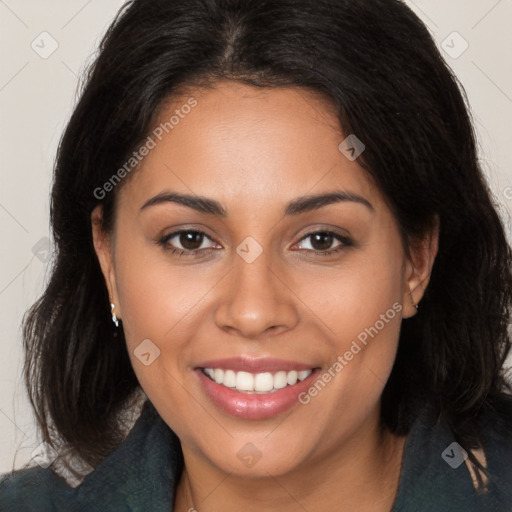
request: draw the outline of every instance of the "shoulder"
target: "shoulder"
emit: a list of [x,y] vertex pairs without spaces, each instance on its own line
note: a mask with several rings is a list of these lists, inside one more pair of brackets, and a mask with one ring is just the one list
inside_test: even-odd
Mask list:
[[[498,408],[488,408],[480,415],[480,449],[472,449],[458,444],[452,431],[446,422],[436,414],[429,412],[417,419],[407,438],[404,454],[398,494],[393,512],[436,512],[447,510],[454,512],[509,512],[512,508],[512,402],[505,399]],[[481,471],[470,461],[473,456],[485,467],[485,471]]]
[[0,476],[0,510],[4,511],[21,512],[37,511],[44,512],[55,512],[63,509],[59,508],[59,504],[65,497],[66,491],[66,487],[63,481],[49,470],[44,469],[40,467],[35,467],[12,472]]
[[53,471],[51,466],[47,468],[37,467],[19,470],[0,477],[0,512],[90,512],[98,509],[99,504],[102,511],[131,512],[166,512],[171,508],[174,498],[174,489],[179,479],[183,462],[181,446],[177,437],[159,416],[155,409],[148,403],[123,443],[88,474],[77,487],[72,487],[62,478]]

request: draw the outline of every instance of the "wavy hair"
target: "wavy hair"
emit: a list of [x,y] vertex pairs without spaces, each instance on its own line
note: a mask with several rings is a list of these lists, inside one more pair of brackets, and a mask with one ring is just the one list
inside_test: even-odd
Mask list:
[[476,154],[475,137],[463,90],[441,56],[428,30],[413,12],[400,0],[129,0],[103,37],[97,57],[84,78],[78,102],[58,147],[51,198],[51,225],[56,249],[47,290],[24,317],[25,381],[44,442],[55,443],[55,434],[80,457],[94,467],[124,439],[118,418],[140,387],[130,363],[122,330],[115,331],[111,320],[108,293],[93,246],[90,213],[101,202],[104,210],[104,230],[111,231],[115,220],[116,198],[120,185],[100,199],[94,194],[126,161],[153,128],[152,123],[165,102],[187,88],[214,87],[218,80],[234,80],[260,87],[303,87],[328,98],[345,134],[355,133],[367,146],[358,161],[374,179],[396,217],[406,246],[423,237],[438,220],[440,228],[439,251],[419,314],[403,322],[396,361],[382,398],[381,423],[397,434],[406,434],[426,403],[432,405],[450,425],[460,443],[467,447],[479,445],[481,413],[489,409],[504,410],[503,402],[510,391],[502,369],[512,342],[507,329],[511,314],[512,281],[510,247]]

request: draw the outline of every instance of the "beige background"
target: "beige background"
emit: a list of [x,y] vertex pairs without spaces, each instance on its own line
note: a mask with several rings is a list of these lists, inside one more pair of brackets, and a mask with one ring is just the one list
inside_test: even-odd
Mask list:
[[[14,459],[16,468],[29,460],[38,444],[29,407],[21,381],[22,354],[21,350],[20,323],[24,312],[42,292],[47,273],[45,251],[48,246],[48,203],[52,166],[57,144],[75,101],[78,76],[93,56],[100,37],[123,2],[110,0],[0,0],[0,43],[2,50],[0,72],[0,131],[1,159],[0,182],[0,373],[0,473],[11,470]],[[480,156],[510,233],[510,215],[512,211],[511,130],[512,106],[512,30],[512,0],[409,0],[408,3],[427,24],[448,61],[466,88],[473,113],[481,150]]]

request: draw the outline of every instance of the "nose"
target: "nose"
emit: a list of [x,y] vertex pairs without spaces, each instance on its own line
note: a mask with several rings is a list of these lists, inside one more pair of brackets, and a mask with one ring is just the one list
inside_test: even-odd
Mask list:
[[252,339],[257,339],[265,336],[278,334],[294,328],[299,323],[299,316],[297,306],[297,296],[286,281],[286,273],[272,268],[268,251],[264,251],[254,262],[249,263],[237,255],[231,271],[218,291],[220,293],[219,304],[215,312],[215,321],[218,327],[225,331],[231,332],[237,336]]

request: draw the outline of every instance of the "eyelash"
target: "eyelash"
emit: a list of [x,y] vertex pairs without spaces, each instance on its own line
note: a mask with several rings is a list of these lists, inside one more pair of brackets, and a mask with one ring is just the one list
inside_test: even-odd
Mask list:
[[[201,257],[202,254],[217,250],[211,248],[190,250],[178,249],[169,245],[169,240],[183,233],[193,233],[202,235],[206,238],[211,239],[206,233],[200,230],[193,230],[178,230],[162,237],[157,243],[172,254],[179,257],[183,256],[190,257]],[[314,252],[315,255],[328,256],[332,255],[348,247],[353,246],[352,240],[335,232],[327,230],[318,230],[305,234],[299,241],[299,242],[317,234],[323,234],[332,235],[332,237],[340,242],[340,245],[334,249],[326,250],[325,251],[317,250],[307,249],[308,252]]]

